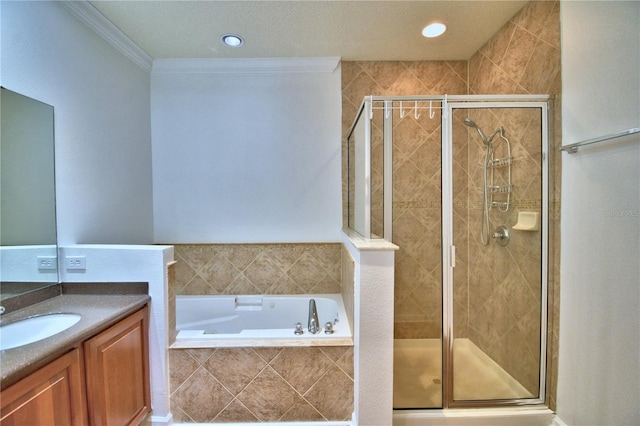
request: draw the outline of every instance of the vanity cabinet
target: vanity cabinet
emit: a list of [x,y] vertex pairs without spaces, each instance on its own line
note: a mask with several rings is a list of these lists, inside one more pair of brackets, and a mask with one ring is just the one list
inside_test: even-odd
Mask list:
[[0,423],[4,426],[47,425],[87,425],[87,419],[84,380],[82,365],[81,351],[76,348],[5,390],[1,394],[1,408]]
[[83,343],[84,350],[87,392],[87,401],[90,424],[97,426],[137,424],[151,411],[148,358],[148,308],[146,307]]
[[75,425],[138,425],[151,410],[149,374],[148,337],[148,304],[146,306],[91,338],[79,344],[69,352],[1,392],[0,397],[0,426],[51,425],[60,426]]

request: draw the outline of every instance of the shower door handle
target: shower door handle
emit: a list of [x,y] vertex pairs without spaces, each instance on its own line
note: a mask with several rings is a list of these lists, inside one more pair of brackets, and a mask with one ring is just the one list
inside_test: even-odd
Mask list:
[[450,255],[450,267],[455,268],[455,266],[456,260],[455,262],[456,256],[456,247],[453,245],[451,245],[450,248],[449,253],[450,251],[449,257]]

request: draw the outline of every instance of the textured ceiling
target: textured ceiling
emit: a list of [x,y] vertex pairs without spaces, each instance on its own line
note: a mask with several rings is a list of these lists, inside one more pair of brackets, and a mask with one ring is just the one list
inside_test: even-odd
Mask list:
[[[460,1],[456,0],[438,1],[377,1],[371,0],[349,1],[322,1],[318,0],[296,1],[226,1],[222,0],[186,1],[129,0],[125,1],[89,1],[94,6],[153,58],[258,58],[339,56],[346,60],[444,60],[467,59],[525,5],[528,1]],[[442,21],[449,27],[446,34],[436,39],[427,39],[421,36],[422,27],[433,21]],[[223,33],[237,33],[246,40],[241,48],[229,48],[218,40]]]

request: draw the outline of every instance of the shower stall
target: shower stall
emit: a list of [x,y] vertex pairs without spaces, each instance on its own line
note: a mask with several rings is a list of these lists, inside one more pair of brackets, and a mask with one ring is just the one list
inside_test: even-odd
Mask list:
[[400,247],[395,256],[394,299],[394,410],[409,410],[542,405],[545,401],[547,342],[547,319],[549,144],[548,96],[445,96],[365,97],[348,137],[347,225],[365,238],[383,238]]

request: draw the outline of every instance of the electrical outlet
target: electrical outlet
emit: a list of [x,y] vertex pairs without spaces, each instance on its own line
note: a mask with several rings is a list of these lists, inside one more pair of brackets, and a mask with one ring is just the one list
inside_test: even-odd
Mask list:
[[37,256],[37,266],[38,270],[43,271],[55,271],[57,268],[57,256]]
[[65,259],[65,266],[67,270],[85,270],[86,268],[86,257],[84,256],[66,256]]

